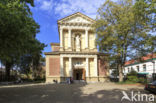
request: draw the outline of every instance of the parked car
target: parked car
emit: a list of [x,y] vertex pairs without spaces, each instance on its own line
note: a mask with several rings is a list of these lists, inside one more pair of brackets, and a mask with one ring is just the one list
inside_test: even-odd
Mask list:
[[145,90],[152,92],[156,94],[156,81],[153,82],[148,84],[147,85],[146,83]]

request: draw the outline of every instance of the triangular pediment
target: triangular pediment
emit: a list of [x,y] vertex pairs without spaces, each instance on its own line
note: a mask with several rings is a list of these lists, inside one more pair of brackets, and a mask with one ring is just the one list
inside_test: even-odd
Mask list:
[[74,14],[73,14],[64,18],[60,20],[58,20],[58,23],[84,23],[91,24],[95,22],[95,20],[79,12]]

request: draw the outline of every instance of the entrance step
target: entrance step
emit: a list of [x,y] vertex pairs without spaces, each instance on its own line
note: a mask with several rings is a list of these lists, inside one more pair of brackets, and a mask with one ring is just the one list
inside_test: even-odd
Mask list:
[[83,80],[74,80],[74,83],[87,83]]

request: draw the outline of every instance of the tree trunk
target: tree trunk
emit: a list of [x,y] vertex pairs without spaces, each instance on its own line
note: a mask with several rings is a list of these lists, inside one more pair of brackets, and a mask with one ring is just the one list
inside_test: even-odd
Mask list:
[[10,70],[12,65],[10,64],[12,63],[6,62],[5,67],[5,77],[8,82],[10,79]]
[[123,68],[120,64],[118,70],[119,68],[119,82],[122,82],[123,80]]

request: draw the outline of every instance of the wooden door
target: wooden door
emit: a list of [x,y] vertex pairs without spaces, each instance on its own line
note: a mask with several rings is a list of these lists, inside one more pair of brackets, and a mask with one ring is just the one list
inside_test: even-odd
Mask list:
[[83,71],[83,80],[86,80],[86,73],[84,68]]

